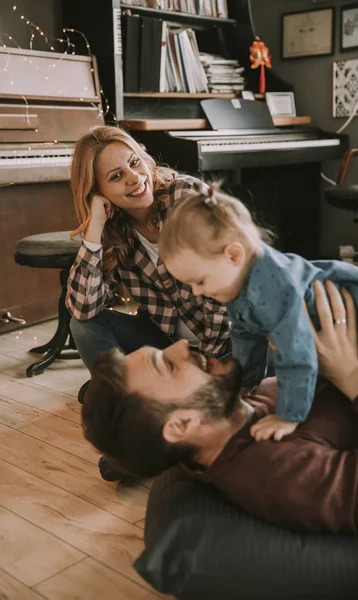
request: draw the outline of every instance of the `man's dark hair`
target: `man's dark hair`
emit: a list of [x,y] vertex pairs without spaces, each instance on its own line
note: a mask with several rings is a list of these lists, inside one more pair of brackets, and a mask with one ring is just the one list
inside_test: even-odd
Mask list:
[[174,402],[163,403],[136,393],[131,393],[126,389],[125,374],[125,357],[119,349],[115,348],[100,355],[95,363],[90,384],[86,393],[82,411],[82,422],[86,439],[101,452],[117,460],[119,469],[126,474],[141,477],[151,477],[181,462],[189,462],[193,460],[196,449],[193,445],[181,442],[169,443],[164,439],[162,431],[169,414],[177,408],[197,408],[203,410],[213,419],[229,418],[237,404],[237,392],[240,387],[241,371],[238,366],[229,375],[219,377],[200,387],[192,397]]
[[152,477],[182,461],[191,460],[194,450],[191,446],[181,443],[173,444],[166,442],[161,432],[167,416],[173,409],[173,404],[165,405],[135,393],[129,393],[126,389],[124,355],[116,348],[102,354],[95,363],[90,384],[87,391],[82,409],[82,421],[85,438],[101,452],[116,459],[119,468],[129,475],[141,477]]

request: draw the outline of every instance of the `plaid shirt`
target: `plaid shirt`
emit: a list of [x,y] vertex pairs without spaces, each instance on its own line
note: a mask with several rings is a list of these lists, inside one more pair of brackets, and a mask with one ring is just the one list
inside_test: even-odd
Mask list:
[[[126,286],[133,298],[139,305],[139,310],[146,311],[157,326],[174,341],[177,339],[175,332],[178,318],[182,319],[189,328],[199,339],[199,350],[209,356],[219,356],[230,351],[229,332],[229,322],[225,307],[214,300],[202,297],[194,297],[189,286],[171,277],[160,258],[154,266],[139,238],[128,222],[124,222],[128,246],[128,253],[125,267],[118,265],[110,277],[105,278],[103,270],[102,249],[92,253],[84,243],[80,248],[69,275],[66,305],[73,317],[79,320],[88,320],[95,316],[112,301],[116,288],[121,280]],[[174,181],[170,188],[169,195],[159,198],[156,224],[160,231],[170,207],[192,186],[193,178],[183,177]]]

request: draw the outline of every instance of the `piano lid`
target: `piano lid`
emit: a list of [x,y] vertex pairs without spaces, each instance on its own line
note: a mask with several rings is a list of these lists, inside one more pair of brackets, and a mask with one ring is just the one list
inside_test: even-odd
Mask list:
[[51,52],[35,51],[24,49],[0,47],[0,98],[20,98],[23,104],[24,96],[28,100],[32,99],[49,101],[50,103],[69,102],[100,103],[100,93],[98,87],[98,80],[90,57]]
[[96,60],[86,56],[75,56],[51,52],[34,51],[25,49],[0,48],[0,143],[10,144],[39,143],[43,142],[55,144],[58,142],[73,143],[91,127],[103,124],[103,115]]

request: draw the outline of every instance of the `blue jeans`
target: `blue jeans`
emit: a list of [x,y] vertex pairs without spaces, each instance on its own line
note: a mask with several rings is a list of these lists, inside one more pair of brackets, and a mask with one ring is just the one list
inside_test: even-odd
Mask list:
[[71,332],[80,355],[84,363],[90,372],[97,357],[103,352],[117,346],[125,355],[146,345],[162,349],[170,345],[171,341],[154,323],[146,313],[139,313],[134,316],[108,309],[104,309],[95,317],[86,321],[80,321],[72,318],[70,324]]

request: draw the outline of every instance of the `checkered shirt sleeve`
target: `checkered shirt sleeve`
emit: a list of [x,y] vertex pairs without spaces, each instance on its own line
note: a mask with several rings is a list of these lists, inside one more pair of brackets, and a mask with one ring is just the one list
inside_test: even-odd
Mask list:
[[88,320],[95,316],[112,300],[114,293],[119,281],[114,280],[106,281],[103,273],[102,248],[93,253],[83,242],[80,248],[70,271],[67,288],[66,301],[66,305],[72,316],[78,320]]

